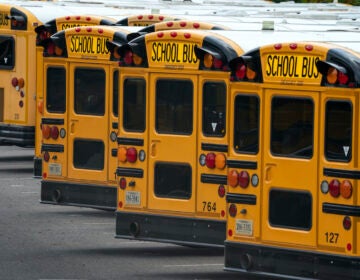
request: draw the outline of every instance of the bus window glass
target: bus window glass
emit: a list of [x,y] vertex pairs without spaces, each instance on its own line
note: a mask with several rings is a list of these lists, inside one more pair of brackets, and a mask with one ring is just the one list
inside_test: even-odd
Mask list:
[[352,103],[345,101],[328,101],[326,104],[326,117],[325,140],[325,154],[327,159],[333,161],[344,161],[349,162],[351,159],[352,127]]
[[203,131],[204,135],[212,137],[223,137],[225,134],[225,126],[226,118],[225,120],[226,112],[226,85],[223,83],[208,82],[204,84],[203,91]]
[[117,117],[118,115],[118,99],[119,93],[118,86],[119,72],[117,69],[113,74],[113,105],[112,103],[113,111],[113,115]]
[[311,99],[307,98],[275,97],[272,99],[271,128],[271,151],[274,155],[290,157],[307,158],[311,158],[313,154],[313,131],[314,107]]
[[179,80],[158,80],[156,86],[156,129],[158,133],[169,134],[180,134],[191,135],[193,128],[193,85],[191,81]]
[[14,58],[15,50],[14,44],[15,45],[13,37],[9,36],[0,36],[0,69],[12,69],[14,68],[15,60]]
[[137,78],[133,78],[124,80],[124,86],[123,90],[124,94],[123,107],[123,126],[126,131],[145,132],[146,101],[146,96],[145,92],[146,88],[145,80]]
[[84,169],[104,170],[104,143],[101,141],[87,140],[79,139],[75,139],[74,142],[74,156],[73,154],[74,164],[73,162],[75,168]]
[[105,71],[101,69],[83,69],[79,68],[75,70],[75,109],[76,114],[97,115],[104,115],[105,111]]
[[304,230],[310,230],[312,226],[312,203],[311,194],[306,192],[300,192],[280,190],[274,189],[270,191],[269,204],[269,221],[272,226],[277,227],[292,228]]
[[235,99],[234,120],[234,148],[236,152],[241,153],[248,153],[255,154],[258,152],[259,144],[259,100],[257,96],[237,95]]
[[184,199],[189,199],[191,196],[191,189],[192,191],[191,182],[192,174],[191,170],[191,166],[183,164],[161,163],[157,163],[155,167],[155,195],[159,197],[177,198]]
[[66,72],[65,68],[55,67],[50,67],[47,69],[46,92],[46,107],[48,112],[55,113],[64,113],[66,110]]

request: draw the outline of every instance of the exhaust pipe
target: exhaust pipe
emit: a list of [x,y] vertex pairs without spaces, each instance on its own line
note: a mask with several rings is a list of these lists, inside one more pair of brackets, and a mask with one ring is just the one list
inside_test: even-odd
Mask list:
[[55,189],[57,190],[54,190],[52,196],[52,200],[57,203],[59,203],[62,197],[61,192],[59,189]]
[[133,237],[137,237],[140,231],[140,226],[137,222],[134,222],[130,223],[130,228],[129,226],[130,233]]
[[246,270],[250,270],[252,268],[253,264],[253,259],[251,255],[247,253],[246,254],[242,254],[240,257],[240,265],[242,269]]

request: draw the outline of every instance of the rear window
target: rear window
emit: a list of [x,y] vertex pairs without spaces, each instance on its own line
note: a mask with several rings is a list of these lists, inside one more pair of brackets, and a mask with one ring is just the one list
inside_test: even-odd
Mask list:
[[106,78],[104,69],[85,69],[79,68],[75,70],[75,82],[74,86],[75,98],[75,107],[74,109],[77,114],[96,115],[104,115],[105,111],[105,85],[106,87],[105,78]]
[[312,100],[308,98],[275,97],[272,99],[271,118],[271,151],[273,155],[298,158],[311,158],[313,154],[313,138],[314,106]]
[[307,192],[301,192],[281,190],[274,189],[270,191],[269,200],[269,221],[272,226],[277,227],[291,228],[303,230],[310,230],[312,226],[312,201],[311,194]]
[[46,108],[48,112],[53,113],[64,113],[66,110],[66,72],[65,68],[59,67],[50,67],[47,69],[46,98]]
[[136,78],[131,78],[124,80],[123,93],[124,91],[123,102],[123,126],[125,130],[129,131],[140,132],[144,132],[146,127],[146,118],[145,120],[146,112],[146,84],[144,79]]
[[188,135],[192,134],[193,128],[193,86],[192,81],[182,80],[158,80],[156,86],[156,129],[158,133],[167,134],[173,134]]
[[87,140],[79,139],[75,139],[74,144],[73,157],[74,161],[73,163],[75,168],[83,169],[104,170],[104,143],[101,141]]
[[13,37],[9,36],[0,36],[0,69],[7,69],[9,70],[14,68],[15,64],[15,42]]
[[226,85],[221,82],[206,82],[203,87],[203,132],[205,136],[212,137],[223,137],[226,132]]
[[333,161],[348,162],[351,160],[352,150],[352,111],[353,111],[351,102],[347,101],[328,101],[326,104],[326,121],[325,136],[325,155],[328,160]]
[[157,163],[155,167],[155,195],[159,197],[176,198],[183,199],[187,199],[191,198],[192,182],[191,184],[192,173],[190,165],[184,164],[162,163]]

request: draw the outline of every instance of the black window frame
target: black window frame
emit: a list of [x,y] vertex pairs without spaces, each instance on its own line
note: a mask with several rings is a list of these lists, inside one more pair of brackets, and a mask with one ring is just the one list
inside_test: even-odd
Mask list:
[[[227,87],[225,82],[221,81],[206,81],[203,85],[203,89],[202,93],[203,97],[202,112],[202,132],[204,136],[209,137],[214,137],[221,138],[225,137],[226,133],[227,99]],[[212,86],[220,86],[223,88],[218,88],[215,93],[208,87]],[[214,104],[214,99],[217,101],[221,100],[221,104]],[[215,128],[212,127],[212,123],[217,123]],[[214,97],[210,95],[217,95]],[[220,92],[218,91],[223,90]]]
[[[16,56],[15,45],[15,40],[13,36],[0,35],[0,44],[2,44],[8,41],[9,43],[10,41],[8,48],[11,48],[10,57],[11,55],[11,60],[10,64],[4,65],[6,64],[0,64],[0,69],[9,70],[11,70],[15,68],[15,60]],[[5,57],[5,53],[0,53],[0,61],[2,61]],[[8,51],[7,53],[9,53]]]
[[[156,80],[155,93],[155,128],[156,132],[160,134],[183,135],[192,135],[194,128],[194,93],[195,91],[193,81],[189,79],[162,79],[164,78]],[[170,83],[164,86],[171,87],[171,90],[164,92],[159,90],[159,84],[163,82]],[[177,104],[175,104],[175,99],[191,99],[191,103],[185,104],[185,102]],[[179,91],[181,82],[183,83],[183,87],[191,87],[191,91]],[[166,111],[162,116],[159,111],[160,105],[166,106]],[[172,95],[175,91],[180,93],[183,95]],[[169,103],[164,102],[163,104],[159,102],[160,99],[164,101],[170,101]],[[189,114],[186,114],[186,109],[191,112],[190,116],[189,118]],[[187,93],[190,96],[186,96]],[[190,108],[186,108],[187,105]],[[178,111],[181,114],[177,114]],[[165,129],[167,128],[173,128],[171,129]],[[173,99],[171,101],[170,97]],[[182,108],[178,108],[182,106]]]
[[[307,96],[294,96],[294,97],[286,95],[273,95],[271,102],[271,109],[270,132],[270,151],[273,156],[279,157],[296,158],[311,159],[314,155],[314,145],[315,141],[314,137],[315,133],[314,129],[315,109],[314,101],[311,97]],[[299,124],[298,122],[291,125],[285,130],[281,131],[275,131],[274,124],[275,114],[279,114],[279,110],[274,110],[274,102],[278,100],[287,101],[303,101],[303,106],[307,100],[312,107],[311,123],[307,124],[304,122]],[[311,142],[306,147],[306,145],[301,149],[295,150],[287,153],[283,152],[283,153],[276,151],[276,147],[275,142],[280,142],[277,146],[282,148],[280,149],[285,149],[287,147],[292,149],[296,148],[296,143],[293,141],[299,141],[307,138],[300,134],[305,130],[309,130],[310,127],[312,133]],[[288,113],[285,113],[287,120],[289,120]],[[292,112],[296,112],[293,109]]]
[[[324,155],[327,160],[333,162],[347,162],[345,163],[351,162],[352,158],[352,150],[353,144],[352,146],[353,138],[353,126],[354,112],[354,108],[353,104],[351,100],[345,99],[330,99],[326,101],[325,108],[325,124],[324,145]],[[330,103],[334,103],[333,104],[337,103],[348,104],[350,109],[350,138],[349,136],[350,141],[349,148],[349,152],[347,156],[341,158],[338,156],[329,156],[328,146],[329,144],[329,140],[328,134],[329,130],[330,130],[328,126],[329,124],[329,113],[328,106]],[[338,126],[344,128],[345,126],[343,125]],[[344,110],[344,112],[349,112],[349,110]],[[341,152],[339,152],[338,155],[341,155]],[[339,149],[342,151],[344,150]],[[344,147],[344,145],[341,146]],[[335,118],[338,119],[340,118]]]
[[[235,152],[241,154],[251,154],[255,155],[259,153],[260,133],[260,99],[258,95],[254,94],[247,94],[239,93],[235,96],[234,105],[234,123],[233,121],[234,128],[233,126],[234,136],[233,140],[234,142],[234,146],[233,147]],[[237,120],[241,118],[238,115],[241,110],[237,108],[239,98],[248,98],[250,104],[250,98],[257,101],[256,107],[257,111],[256,113],[257,121],[257,128],[251,128],[247,134],[248,134],[250,138],[255,132],[256,136],[256,141],[251,145],[254,147],[252,150],[246,149],[241,149],[235,145],[240,142],[240,136],[238,132],[240,129],[240,125],[241,125]],[[243,102],[239,102],[241,106],[241,104],[247,104],[242,101]],[[248,109],[251,105],[249,104]]]
[[[123,80],[122,115],[122,125],[125,131],[132,132],[136,132],[143,133],[146,129],[146,117],[147,109],[146,86],[146,80],[141,77],[129,77]],[[136,108],[135,115],[129,113],[130,111],[128,107],[130,101],[134,101],[133,97],[139,100],[139,99],[144,101],[142,104],[137,102],[132,102],[132,105],[139,106],[140,108]],[[129,91],[133,89],[129,86],[128,82],[133,82],[137,83],[140,87],[137,87],[135,94],[131,91]],[[135,116],[136,120],[132,121]]]
[[[67,75],[65,66],[54,65],[53,66],[49,66],[46,70],[46,109],[49,113],[53,113],[64,114],[66,111],[66,104],[67,96],[66,92],[67,88]],[[58,71],[62,71],[63,79],[59,81],[55,85],[53,80],[49,81],[52,76],[51,71],[57,71],[57,73],[54,73],[54,77],[58,79],[61,78]],[[56,92],[59,92],[59,85],[63,87],[62,90],[63,94],[58,96],[50,93],[54,93],[53,89],[52,91],[53,86],[56,90]],[[55,97],[49,97],[53,95]]]
[[[269,223],[272,227],[281,228],[301,230],[306,231],[310,231],[313,225],[312,221],[313,209],[313,198],[311,192],[307,191],[298,191],[286,189],[272,188],[269,192],[269,200],[268,219]],[[275,201],[273,196],[275,192],[281,197],[275,198],[279,201]],[[309,200],[306,201],[298,199],[301,196],[305,197]],[[305,204],[304,207],[299,207],[300,203]],[[308,212],[304,211],[308,210]]]
[[[74,112],[79,115],[104,116],[107,110],[106,101],[106,85],[107,81],[105,69],[100,67],[96,68],[76,67],[73,74],[74,76]],[[100,81],[100,77],[95,75],[91,76],[90,74],[84,75],[84,73],[80,74],[84,77],[87,77],[87,79],[82,78],[78,79],[79,72],[80,71],[87,71],[95,73],[96,71],[102,74],[102,78],[101,76],[103,84],[98,88],[102,88],[103,90],[102,94],[98,95],[98,91],[93,91],[91,95],[90,94],[91,90],[94,90],[95,86],[89,87],[89,81]],[[78,86],[77,81],[78,80],[83,84],[80,85],[85,85],[89,88],[85,88],[85,86]],[[86,97],[83,101],[82,97]],[[99,110],[100,107],[103,110]],[[86,102],[84,101],[86,98]]]
[[[89,139],[75,138],[73,144],[73,163],[74,167],[78,169],[93,170],[104,170],[105,166],[105,144],[102,140],[96,139]],[[91,157],[96,156],[95,151],[97,151],[95,144],[98,144],[98,149],[103,149],[100,152],[100,158],[93,158]],[[89,165],[89,161],[96,163],[102,163],[98,166],[94,165],[94,166]],[[85,154],[87,157],[86,159],[84,158]]]

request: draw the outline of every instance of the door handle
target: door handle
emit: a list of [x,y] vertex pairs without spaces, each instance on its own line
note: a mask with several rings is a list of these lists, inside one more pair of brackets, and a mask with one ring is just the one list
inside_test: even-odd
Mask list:
[[151,141],[150,154],[153,158],[154,157],[156,156],[156,152],[157,144],[160,143],[160,140],[153,140]]
[[270,182],[272,178],[272,174],[271,172],[272,168],[276,166],[276,164],[267,164],[265,168],[265,180],[268,184]]
[[72,135],[75,131],[75,124],[79,121],[77,119],[73,119],[69,122],[71,122],[70,127],[70,132]]

